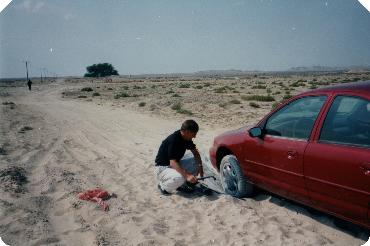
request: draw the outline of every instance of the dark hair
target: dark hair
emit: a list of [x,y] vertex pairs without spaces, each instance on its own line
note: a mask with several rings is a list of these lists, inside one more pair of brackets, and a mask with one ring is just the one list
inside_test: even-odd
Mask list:
[[187,120],[182,123],[181,130],[186,130],[196,133],[199,131],[199,127],[197,123],[193,120]]

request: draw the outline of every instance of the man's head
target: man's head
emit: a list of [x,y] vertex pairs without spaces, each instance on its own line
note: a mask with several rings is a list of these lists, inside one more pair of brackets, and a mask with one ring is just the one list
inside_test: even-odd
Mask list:
[[189,141],[196,137],[197,132],[199,131],[199,127],[197,123],[193,120],[188,120],[184,121],[181,127],[181,133],[184,139]]

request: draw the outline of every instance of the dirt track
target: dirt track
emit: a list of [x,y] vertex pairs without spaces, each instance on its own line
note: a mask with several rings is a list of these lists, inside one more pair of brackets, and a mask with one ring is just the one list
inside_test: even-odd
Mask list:
[[[12,245],[39,245],[43,244],[60,245],[208,245],[251,245],[255,244],[278,245],[324,245],[328,244],[343,245],[360,245],[367,240],[368,234],[363,231],[350,232],[340,230],[334,226],[331,218],[322,214],[312,215],[303,207],[266,194],[261,194],[254,199],[238,200],[223,195],[207,197],[199,195],[162,197],[157,190],[152,168],[155,155],[162,139],[179,127],[181,121],[149,116],[120,108],[61,98],[61,92],[71,86],[60,80],[57,83],[36,88],[30,93],[24,87],[6,89],[10,96],[0,97],[1,102],[10,101],[14,102],[16,106],[1,105],[0,126],[0,145],[5,153],[0,155],[1,169],[17,166],[24,169],[28,182],[13,185],[7,190],[1,189],[0,205],[0,234],[5,243]],[[108,200],[111,210],[103,213],[95,204],[77,200],[76,192],[95,187],[101,187],[117,194],[117,198]],[[213,137],[224,130],[201,127],[201,131],[195,141],[203,153],[207,153]],[[33,128],[19,132],[25,125]]]

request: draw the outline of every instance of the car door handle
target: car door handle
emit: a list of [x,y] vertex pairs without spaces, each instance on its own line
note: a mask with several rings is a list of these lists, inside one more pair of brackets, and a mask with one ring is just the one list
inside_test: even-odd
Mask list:
[[296,158],[297,154],[297,151],[295,150],[288,150],[287,153],[287,157],[288,159],[292,159]]
[[370,163],[362,163],[364,164],[360,165],[360,169],[363,171],[366,176],[370,176]]

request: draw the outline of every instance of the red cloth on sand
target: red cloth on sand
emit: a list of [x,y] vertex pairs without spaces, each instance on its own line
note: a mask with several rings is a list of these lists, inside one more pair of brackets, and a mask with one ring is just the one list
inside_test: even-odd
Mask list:
[[87,191],[79,193],[77,195],[79,199],[84,200],[95,202],[99,204],[104,211],[108,211],[109,209],[109,207],[107,203],[102,200],[104,200],[108,199],[110,196],[110,194],[106,191],[102,189],[98,188],[94,189],[88,190]]

